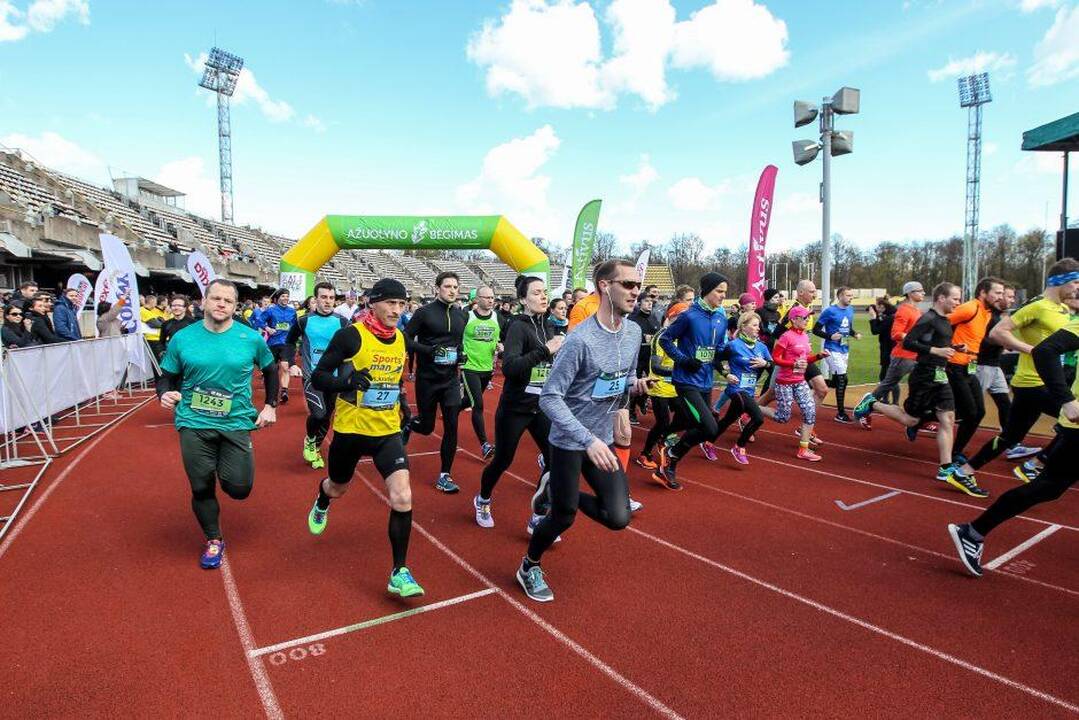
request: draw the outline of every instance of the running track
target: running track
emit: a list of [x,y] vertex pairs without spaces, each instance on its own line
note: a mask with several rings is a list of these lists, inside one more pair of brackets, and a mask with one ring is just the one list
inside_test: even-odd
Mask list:
[[[825,461],[812,466],[794,460],[791,431],[768,423],[750,448],[752,465],[741,469],[726,453],[713,465],[696,454],[679,467],[687,489],[676,494],[650,483],[644,470],[631,465],[631,492],[646,505],[624,533],[609,533],[582,517],[544,561],[557,601],[543,606],[526,601],[512,577],[527,541],[528,498],[537,471],[530,439],[495,492],[494,530],[475,526],[471,506],[481,466],[468,416],[463,414],[454,476],[464,489],[454,497],[435,493],[438,437],[413,438],[414,527],[409,564],[429,593],[417,603],[393,599],[383,590],[390,562],[381,482],[370,464],[361,465],[352,492],[332,508],[330,527],[319,539],[308,535],[305,520],[319,475],[300,460],[303,406],[295,401],[282,409],[278,426],[256,434],[256,492],[242,505],[223,498],[222,524],[229,546],[221,572],[198,570],[199,538],[169,416],[153,403],[53,464],[15,530],[0,544],[0,717],[206,716],[211,717],[595,717],[1073,717],[1079,713],[1079,677],[1072,671],[1079,639],[1079,492],[1002,527],[987,546],[985,562],[1004,556],[998,570],[977,581],[963,574],[945,530],[946,522],[971,518],[985,503],[935,485],[932,440],[910,444],[882,418],[873,432],[821,422]],[[1012,485],[1008,463],[996,462],[981,481],[995,496]],[[498,390],[486,395],[489,430]]]

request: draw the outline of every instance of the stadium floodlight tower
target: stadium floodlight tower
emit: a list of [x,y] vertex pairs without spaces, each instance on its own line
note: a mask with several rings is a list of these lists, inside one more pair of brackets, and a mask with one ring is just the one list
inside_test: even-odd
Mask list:
[[988,73],[980,73],[957,79],[961,106],[968,109],[965,223],[963,245],[963,290],[965,298],[971,298],[978,279],[978,229],[979,223],[982,121],[982,106],[992,101]]
[[221,212],[222,222],[229,224],[233,223],[233,205],[232,182],[230,106],[229,99],[234,92],[245,60],[214,46],[205,65],[204,73],[198,85],[217,94],[219,154],[219,166],[221,197]]
[[857,114],[860,110],[860,90],[843,86],[831,97],[824,97],[819,108],[809,102],[799,101],[794,102],[795,128],[807,125],[819,117],[820,141],[802,140],[792,142],[795,163],[799,165],[805,165],[813,161],[823,148],[823,175],[820,187],[820,201],[822,205],[821,290],[822,305],[827,306],[831,300],[831,281],[832,257],[830,220],[831,200],[831,157],[853,153],[853,131],[835,131],[834,124],[834,115]]

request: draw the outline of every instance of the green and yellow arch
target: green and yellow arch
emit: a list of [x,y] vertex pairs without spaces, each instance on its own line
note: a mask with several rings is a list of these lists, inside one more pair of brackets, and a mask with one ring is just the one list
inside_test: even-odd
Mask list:
[[359,249],[489,249],[518,273],[539,276],[550,284],[550,259],[503,216],[357,216],[331,215],[325,217],[283,255],[280,264],[281,286],[289,289],[292,295],[302,297],[312,294],[315,281],[315,273],[340,250]]

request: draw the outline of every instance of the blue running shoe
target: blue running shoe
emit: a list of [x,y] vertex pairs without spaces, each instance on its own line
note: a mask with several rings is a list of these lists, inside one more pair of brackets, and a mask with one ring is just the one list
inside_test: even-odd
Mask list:
[[877,401],[873,393],[866,393],[861,399],[854,409],[853,412],[854,417],[859,420],[869,416],[872,412],[873,408],[873,404]]
[[539,602],[548,602],[553,601],[554,596],[553,592],[547,584],[544,578],[543,572],[539,565],[535,565],[526,571],[522,562],[516,574],[516,579],[521,586],[528,597],[533,600]]
[[911,442],[915,442],[917,438],[918,432],[918,426],[912,427],[906,427],[905,432],[907,439]]
[[435,485],[436,489],[447,494],[454,494],[458,492],[459,488],[453,481],[451,477],[448,473],[440,473],[439,477]]
[[200,559],[200,566],[204,569],[215,569],[219,567],[221,563],[225,545],[224,541],[220,539],[208,540]]

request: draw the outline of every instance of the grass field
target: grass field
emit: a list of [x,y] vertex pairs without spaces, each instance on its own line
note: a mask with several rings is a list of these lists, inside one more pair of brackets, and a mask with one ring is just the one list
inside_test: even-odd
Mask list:
[[[848,372],[850,384],[877,383],[880,365],[879,360],[879,345],[877,336],[870,334],[868,315],[861,309],[855,316],[855,328],[862,336],[861,340],[851,340],[850,345],[850,360]],[[816,338],[818,342],[814,343],[814,347],[818,349],[820,340]]]

